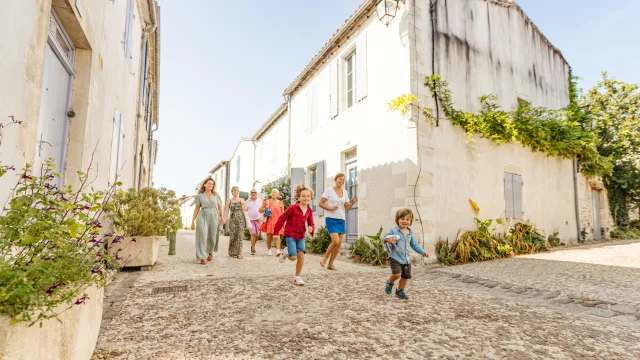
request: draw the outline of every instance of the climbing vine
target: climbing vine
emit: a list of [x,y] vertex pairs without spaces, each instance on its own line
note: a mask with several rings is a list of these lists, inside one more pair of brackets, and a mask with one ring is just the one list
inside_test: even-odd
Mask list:
[[[515,111],[505,111],[497,104],[498,96],[493,94],[485,95],[479,98],[481,108],[478,113],[464,111],[455,108],[448,82],[437,75],[425,78],[425,85],[439,101],[444,114],[454,125],[459,126],[466,132],[467,144],[474,148],[476,134],[498,145],[509,143],[519,143],[530,148],[535,152],[543,152],[549,156],[556,156],[569,159],[577,157],[581,165],[580,171],[587,176],[593,176],[610,174],[613,166],[609,159],[600,155],[597,149],[597,140],[593,133],[584,127],[584,113],[576,101],[572,101],[566,109],[554,110],[543,107],[535,107],[529,102],[521,102]],[[416,104],[418,99],[409,93],[389,102],[391,108],[406,114],[412,106],[417,107],[432,124],[434,120],[431,109]],[[573,86],[575,91],[575,84],[572,79]]]

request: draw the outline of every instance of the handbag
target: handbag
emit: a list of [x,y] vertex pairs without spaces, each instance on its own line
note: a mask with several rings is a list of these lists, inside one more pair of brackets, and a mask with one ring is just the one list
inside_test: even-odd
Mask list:
[[262,223],[266,222],[268,218],[272,217],[272,210],[270,207],[271,202],[267,202],[268,207],[266,208],[265,209],[262,216],[261,217],[261,223]]
[[246,211],[244,212],[243,212],[245,220],[245,225],[247,229],[250,229],[251,227],[251,222],[249,218],[248,212]]

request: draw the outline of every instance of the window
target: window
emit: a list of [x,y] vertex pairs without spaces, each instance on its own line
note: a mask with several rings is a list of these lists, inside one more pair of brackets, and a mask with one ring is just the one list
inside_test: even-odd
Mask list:
[[[308,175],[309,179],[308,180],[309,188],[314,189],[318,188],[317,187],[317,168],[318,167],[315,166],[308,168]],[[317,211],[317,197],[322,194],[315,194],[314,198],[311,203],[312,209],[314,213]],[[316,191],[315,189],[314,192]]]
[[143,43],[143,58],[142,73],[140,77],[140,102],[141,108],[146,103],[146,99],[149,94],[147,90],[148,69],[149,67],[148,44],[148,40]]
[[238,155],[236,167],[237,168],[236,173],[236,183],[240,182],[240,171],[241,157],[239,156]]
[[506,205],[505,216],[508,219],[522,219],[523,215],[522,204],[522,191],[523,183],[521,175],[505,172],[504,175],[505,201]]
[[356,52],[354,51],[344,58],[345,78],[346,104],[346,108],[350,108],[356,101],[356,82]]
[[109,183],[110,185],[114,184],[117,180],[118,175],[123,162],[122,157],[122,152],[124,140],[124,130],[122,124],[122,119],[121,114],[119,110],[115,109],[114,113],[113,124],[113,130],[111,150],[110,171],[110,178]]
[[125,37],[123,43],[125,50],[125,55],[129,64],[132,57],[132,46],[133,36],[132,32],[133,30],[134,8],[134,0],[128,0],[127,3],[126,26],[125,31]]
[[346,187],[348,194],[349,198],[353,197],[357,197],[358,181],[357,156],[357,148],[349,151],[345,152],[345,157]]

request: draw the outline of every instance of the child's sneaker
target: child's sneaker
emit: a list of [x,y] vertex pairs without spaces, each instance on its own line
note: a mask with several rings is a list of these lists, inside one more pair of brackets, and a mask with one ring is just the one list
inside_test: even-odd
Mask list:
[[287,259],[287,252],[285,252],[286,248],[281,252],[281,253],[279,257],[279,262],[282,263]]
[[394,283],[390,283],[387,279],[386,284],[385,292],[387,295],[391,295],[392,294],[392,290],[394,286]]
[[280,256],[283,252],[284,251],[278,250],[276,252],[276,256]]
[[294,280],[294,284],[299,286],[303,286],[304,284],[304,282],[301,277],[297,276],[296,276]]
[[272,252],[271,249],[268,249],[267,253],[265,254],[268,256],[272,256]]
[[405,293],[404,289],[397,289],[396,292],[396,296],[402,299],[406,299],[405,300],[409,299],[409,296]]

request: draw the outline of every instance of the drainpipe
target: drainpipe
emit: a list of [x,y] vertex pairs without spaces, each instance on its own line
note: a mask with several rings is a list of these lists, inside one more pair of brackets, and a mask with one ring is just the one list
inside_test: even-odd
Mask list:
[[[138,109],[136,116],[134,146],[134,187],[138,188],[138,185],[141,179],[135,179],[140,176],[140,170],[142,167],[142,163],[138,164],[138,156],[139,136],[140,128],[139,123],[141,118],[142,118],[140,106],[140,100],[137,105]],[[148,0],[148,5],[150,13],[150,18],[151,26],[144,30],[142,36],[142,45],[147,40],[148,36],[156,30],[157,26],[157,16],[155,0]],[[141,64],[140,76],[144,77],[147,74],[144,74],[144,63]],[[146,83],[141,86],[146,87]],[[135,167],[139,167],[136,169]]]
[[254,146],[253,153],[253,165],[252,184],[252,190],[255,186],[256,182],[256,155],[257,145],[257,141],[256,141],[252,139],[251,141],[253,146]]
[[573,174],[574,190],[575,212],[576,222],[577,238],[579,243],[584,241],[581,238],[581,224],[580,220],[579,201],[578,178],[578,164],[577,157],[574,157],[573,162]]
[[287,152],[288,156],[287,163],[287,171],[290,176],[291,170],[291,96],[290,94],[286,94],[282,96],[284,97],[284,99],[287,103],[288,126],[288,133]]
[[[154,64],[156,79],[155,83],[156,83],[154,94],[155,99],[159,99],[160,81],[159,67],[160,57],[160,37],[157,31],[155,32],[154,53]],[[155,4],[155,0],[148,0],[149,4],[154,6],[151,12],[151,16],[153,24],[149,32],[157,30],[159,9]],[[156,110],[156,121],[155,128],[150,131],[148,140],[150,145],[153,142],[153,134],[159,129],[159,117]],[[151,186],[153,175],[151,170],[152,168],[152,147],[150,146],[149,149],[149,186]],[[152,103],[154,109],[158,107],[157,102]]]

